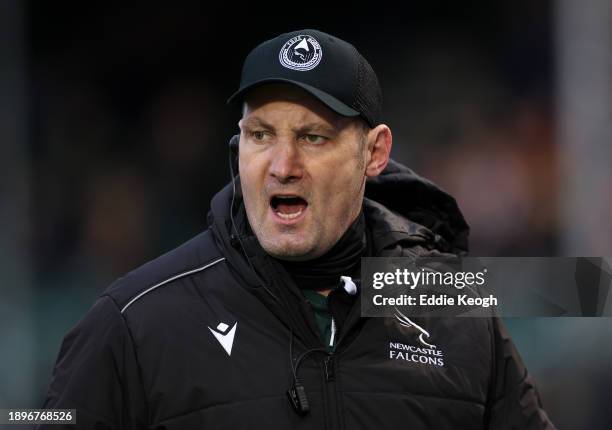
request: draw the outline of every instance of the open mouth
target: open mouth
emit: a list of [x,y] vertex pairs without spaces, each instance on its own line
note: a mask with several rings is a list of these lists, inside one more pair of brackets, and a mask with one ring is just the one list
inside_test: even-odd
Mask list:
[[270,205],[272,209],[281,219],[290,220],[297,218],[304,212],[308,205],[307,201],[299,196],[291,195],[276,195],[271,198]]

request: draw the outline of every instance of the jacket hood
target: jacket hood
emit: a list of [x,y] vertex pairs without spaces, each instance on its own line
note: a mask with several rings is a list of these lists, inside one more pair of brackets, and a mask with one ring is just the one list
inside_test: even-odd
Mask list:
[[[469,228],[454,198],[429,181],[405,166],[393,160],[389,160],[387,167],[378,177],[369,179],[366,184],[364,203],[364,211],[368,225],[372,230],[377,243],[375,248],[380,249],[385,248],[405,239],[415,240],[430,248],[462,255],[467,254]],[[211,202],[211,211],[208,215],[208,221],[215,232],[220,245],[227,250],[235,251],[239,239],[235,233],[230,216],[233,191],[231,182],[214,196]],[[238,176],[236,178],[235,210],[242,198]]]
[[370,201],[369,205],[380,206],[386,208],[388,212],[384,218],[388,221],[393,221],[396,228],[409,232],[417,231],[427,236],[433,234],[432,238],[436,248],[442,251],[463,255],[468,252],[468,243],[469,227],[458,206],[455,199],[432,182],[418,175],[407,167],[391,159],[386,168],[378,177],[372,178],[367,181],[365,192],[365,198]]

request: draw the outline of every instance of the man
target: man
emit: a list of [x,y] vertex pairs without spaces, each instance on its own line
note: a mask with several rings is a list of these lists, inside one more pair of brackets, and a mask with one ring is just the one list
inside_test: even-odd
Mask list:
[[[64,339],[45,408],[76,408],[78,428],[137,428],[396,429],[443,429],[448,428],[535,429],[552,428],[531,380],[500,320],[483,318],[423,318],[411,320],[360,317],[360,258],[366,256],[413,256],[466,252],[468,228],[453,198],[389,158],[392,142],[391,130],[382,123],[382,96],[374,70],[352,45],[320,31],[304,30],[283,34],[256,47],[245,60],[240,89],[230,100],[243,105],[239,137],[230,142],[234,180],[213,198],[208,229],[184,245],[128,274],[106,290],[81,322]],[[432,362],[393,359],[389,353],[389,342],[411,343],[424,330],[435,334],[435,342],[445,355]]]

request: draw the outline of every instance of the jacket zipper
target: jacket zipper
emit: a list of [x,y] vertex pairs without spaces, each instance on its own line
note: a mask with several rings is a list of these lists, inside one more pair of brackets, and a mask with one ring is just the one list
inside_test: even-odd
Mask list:
[[329,344],[329,347],[332,348],[331,353],[325,357],[323,364],[324,364],[324,375],[327,382],[333,381],[334,375],[334,371],[333,367],[334,361],[334,343],[336,332],[336,326],[334,318],[332,316],[331,325],[331,332]]
[[335,320],[332,316],[331,321],[331,331],[329,344],[328,346],[333,350],[336,332],[336,325]]
[[325,379],[328,383],[334,380],[334,359],[333,355],[328,355],[324,360],[324,373]]
[[331,354],[326,356],[323,361],[323,382],[325,386],[324,392],[326,396],[324,400],[324,405],[326,412],[326,429],[331,430],[340,428],[340,417],[337,409],[338,403],[335,380],[335,372],[334,368],[335,364],[334,353],[332,352]]
[[353,319],[355,312],[359,312],[358,302],[350,311],[346,319],[346,323],[342,333],[338,333],[334,318],[332,316],[332,322],[329,346],[333,348],[331,352],[323,360],[323,378],[327,389],[325,390],[327,398],[324,400],[328,410],[327,429],[339,429],[343,427],[341,420],[341,415],[338,410],[338,394],[336,391],[336,371],[338,363],[337,354],[336,354],[338,347],[348,332],[352,324],[350,324]]
[[336,357],[335,350],[338,342],[334,342],[338,337],[338,335],[335,321],[332,317],[331,324],[331,331],[330,340],[328,346],[332,348],[331,352],[323,358],[323,374],[326,396],[325,403],[327,411],[327,429],[337,429],[341,428],[340,415],[338,411],[338,395],[336,391],[335,374]]

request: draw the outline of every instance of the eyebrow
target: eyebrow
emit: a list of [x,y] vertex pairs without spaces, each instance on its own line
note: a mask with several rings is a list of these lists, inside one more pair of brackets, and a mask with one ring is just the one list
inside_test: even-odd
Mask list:
[[[332,126],[316,122],[311,122],[292,129],[295,134],[306,134],[314,132],[320,132],[328,134],[337,134],[337,130]],[[270,130],[275,130],[275,127],[262,119],[258,117],[251,117],[247,119],[243,119],[243,126],[247,128],[260,127]]]
[[250,128],[258,126],[268,129],[272,130],[276,129],[272,125],[266,122],[258,117],[251,117],[247,119],[243,119],[243,126]]
[[336,134],[337,130],[332,126],[326,124],[314,122],[312,123],[308,123],[301,126],[293,129],[293,132],[297,134],[307,134],[310,132],[320,132],[328,134]]

